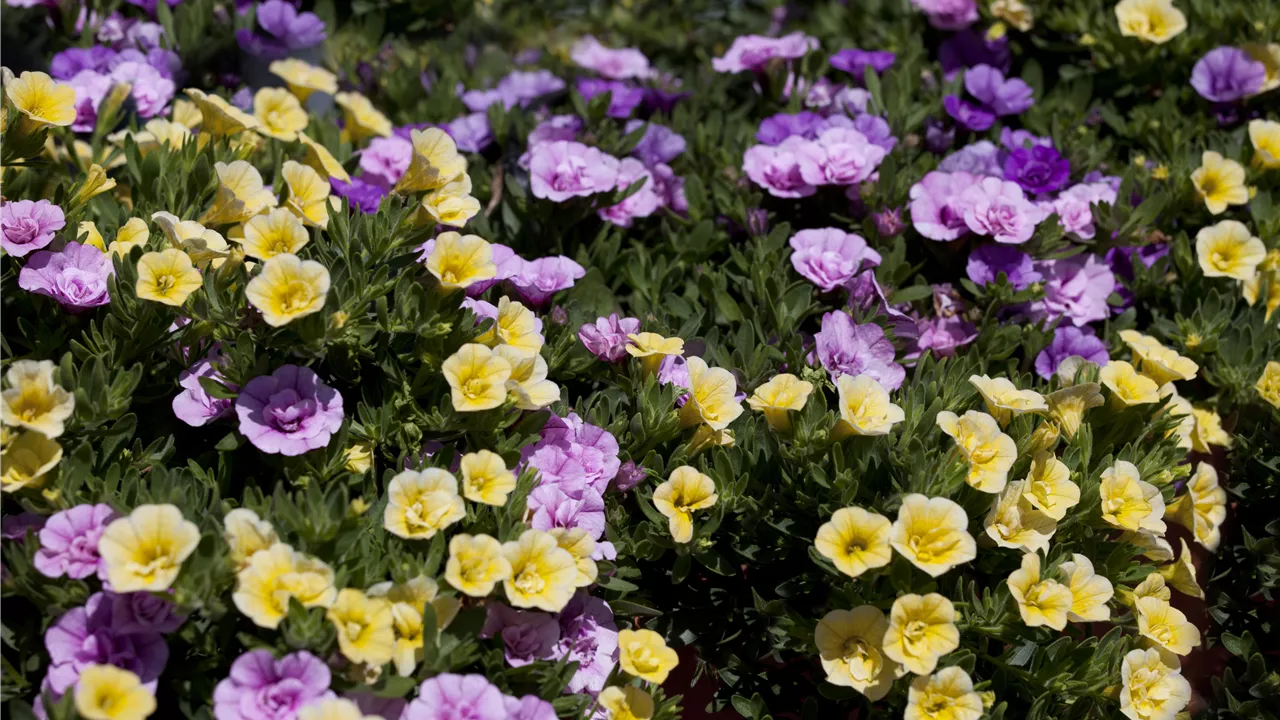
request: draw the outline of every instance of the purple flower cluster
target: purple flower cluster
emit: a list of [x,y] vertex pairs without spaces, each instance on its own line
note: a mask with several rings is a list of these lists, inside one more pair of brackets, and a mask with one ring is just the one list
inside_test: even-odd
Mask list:
[[564,90],[566,86],[563,80],[547,70],[524,71],[516,69],[500,80],[494,88],[468,90],[459,85],[456,91],[467,108],[473,112],[485,112],[492,104],[499,103],[506,109],[518,106],[527,107],[539,99]]
[[641,88],[622,81],[587,77],[576,80],[575,89],[587,102],[600,95],[609,94],[609,104],[607,112],[608,117],[623,119],[628,118],[645,99],[645,91]]
[[184,423],[193,427],[202,426],[228,415],[232,412],[234,401],[228,398],[216,398],[208,394],[200,382],[200,378],[207,378],[228,386],[232,391],[236,390],[235,386],[227,382],[219,370],[223,358],[214,351],[179,374],[178,381],[183,390],[172,399],[172,406],[175,416]]
[[787,61],[797,59],[818,48],[819,44],[817,39],[798,31],[778,38],[755,35],[748,35],[737,37],[722,57],[713,58],[712,63],[714,71],[722,73],[735,73],[748,70],[755,72],[762,70],[773,60]]
[[1032,88],[1019,78],[1006,78],[1002,71],[989,65],[978,65],[968,69],[964,76],[965,89],[976,103],[956,95],[949,95],[944,98],[944,107],[947,113],[961,125],[971,131],[980,132],[991,128],[998,116],[1017,115],[1029,109],[1034,103]]
[[417,697],[399,714],[399,720],[555,720],[556,714],[552,705],[530,694],[519,698],[505,695],[484,676],[477,674],[462,675],[443,673],[421,683]]
[[[99,39],[112,43],[84,48],[70,48],[55,54],[50,63],[50,76],[65,82],[75,90],[77,116],[71,127],[75,132],[91,132],[95,126],[100,105],[114,85],[124,83],[131,85],[131,95],[137,114],[143,118],[151,118],[164,113],[173,97],[182,73],[181,60],[175,51],[159,46],[164,31],[160,24],[128,20],[114,14],[102,27],[117,30],[106,34],[100,32]],[[119,22],[109,22],[117,17]]]
[[[762,144],[749,148],[744,155],[743,170],[752,181],[776,197],[805,197],[813,194],[818,186],[827,185],[850,186],[869,180],[889,150],[852,126],[853,121],[849,121],[850,127],[832,126],[822,130],[811,140],[800,134],[789,135],[777,145]],[[785,130],[786,120],[766,129],[762,124],[761,133],[772,139]],[[799,121],[797,128],[808,122],[807,118]]]
[[257,377],[249,381],[236,398],[235,409],[239,419],[239,430],[262,452],[295,456],[314,449],[327,446],[333,433],[338,431],[343,421],[343,398],[336,390],[320,381],[316,373],[309,368],[290,364],[281,366],[272,374]]
[[265,0],[256,7],[256,27],[237,30],[236,37],[241,49],[259,59],[266,61],[287,57],[292,53],[319,45],[327,36],[324,22],[314,13],[298,11],[297,7],[287,0]]
[[583,529],[596,541],[603,535],[605,524],[603,494],[621,466],[618,442],[607,430],[584,422],[575,412],[565,417],[552,416],[543,429],[540,441],[522,451],[522,463],[539,471],[539,483],[531,492],[527,501],[528,509],[533,512],[532,527],[543,531],[558,527]]
[[606,602],[579,591],[559,614],[517,610],[498,602],[489,603],[482,637],[499,637],[503,640],[505,661],[512,667],[519,667],[538,660],[579,662],[579,666],[565,692],[598,694],[618,661],[618,632],[611,609]]
[[229,676],[218,683],[213,694],[215,720],[293,720],[300,709],[315,700],[335,697],[330,688],[331,672],[323,661],[306,651],[301,651],[276,659],[269,650],[259,649],[244,653],[232,664]]
[[848,283],[861,270],[879,265],[882,259],[879,253],[869,247],[865,239],[859,235],[834,228],[801,230],[788,241],[792,249],[791,262],[796,271],[824,292],[829,292]]
[[925,175],[909,192],[912,223],[920,234],[932,240],[952,241],[967,233],[988,236],[1001,243],[1020,244],[1030,239],[1036,225],[1044,219],[1043,211],[1026,198],[1020,185],[994,177],[979,177],[964,171],[950,173],[934,171]]
[[41,250],[32,254],[19,273],[18,286],[27,291],[51,297],[72,312],[79,312],[109,303],[110,299],[106,280],[114,274],[114,267],[109,257],[99,249],[73,241],[68,243],[60,252]]
[[593,323],[587,323],[581,326],[578,332],[578,336],[584,347],[599,359],[611,363],[619,363],[627,357],[625,349],[628,343],[627,335],[639,333],[640,321],[635,318],[620,318],[617,313],[612,313],[608,318],[600,317]]
[[74,579],[82,579],[95,576],[105,580],[105,569],[98,554],[98,542],[108,523],[117,517],[115,511],[107,504],[82,504],[52,515],[39,533],[40,547],[34,557],[34,566],[44,576],[54,578],[65,576]]
[[631,48],[610,48],[601,44],[595,37],[588,35],[576,42],[570,52],[570,57],[577,65],[604,77],[615,80],[644,79],[654,76],[655,72],[650,66],[649,60],[641,51]]
[[1193,67],[1190,83],[1199,95],[1214,103],[1233,103],[1260,92],[1266,80],[1266,66],[1243,50],[1235,47],[1223,46],[1209,51]]
[[857,325],[847,313],[836,311],[827,313],[823,317],[820,331],[815,336],[817,357],[822,366],[827,369],[833,378],[842,375],[856,376],[866,374],[891,391],[900,387],[905,378],[905,369],[895,361],[896,351],[880,326],[873,323]]
[[1082,254],[1063,259],[1039,261],[1035,263],[1036,271],[1043,275],[1044,297],[1030,303],[1027,310],[1032,320],[1056,321],[1065,318],[1078,327],[1106,318],[1109,314],[1108,298],[1118,286],[1111,268],[1094,254]]

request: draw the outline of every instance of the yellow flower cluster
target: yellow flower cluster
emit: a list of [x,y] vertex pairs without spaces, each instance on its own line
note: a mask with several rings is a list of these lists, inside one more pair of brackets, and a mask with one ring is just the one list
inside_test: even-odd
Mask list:
[[[75,397],[54,380],[55,365],[52,361],[17,360],[11,364],[5,375],[7,387],[0,394],[0,421],[6,429],[6,441],[0,455],[0,489],[8,493],[44,486],[47,476],[62,459],[63,449],[56,440],[63,432],[74,411]],[[14,438],[7,431],[10,426],[23,431]]]

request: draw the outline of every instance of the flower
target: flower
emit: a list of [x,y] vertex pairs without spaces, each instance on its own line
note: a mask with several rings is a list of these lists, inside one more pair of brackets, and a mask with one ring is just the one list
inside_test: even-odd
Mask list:
[[427,606],[431,606],[436,630],[444,629],[455,617],[461,603],[454,597],[437,597],[439,588],[435,581],[419,574],[405,583],[382,582],[370,587],[367,593],[370,598],[386,598],[390,603],[396,640],[393,655],[393,662],[399,675],[410,676],[424,657],[424,613]]
[[668,479],[655,488],[652,498],[653,504],[661,514],[668,518],[670,534],[676,543],[689,543],[693,536],[692,512],[713,507],[718,499],[713,479],[691,467],[685,465],[674,469]]
[[281,174],[286,184],[288,198],[286,206],[306,224],[314,227],[325,228],[328,222],[328,211],[331,204],[331,186],[320,173],[311,167],[289,160],[282,165]]
[[1113,401],[1122,407],[1159,402],[1159,387],[1153,380],[1143,375],[1138,374],[1131,364],[1125,361],[1111,360],[1100,370],[1099,379],[1110,390]]
[[801,176],[810,185],[855,185],[869,179],[887,153],[885,148],[873,143],[861,132],[856,129],[844,127],[832,127],[822,131],[814,142],[796,142],[794,150],[799,159]]
[[1072,598],[1068,619],[1074,622],[1098,622],[1110,620],[1110,610],[1107,605],[1114,593],[1113,585],[1106,577],[1095,574],[1094,566],[1087,556],[1073,552],[1071,560],[1063,561],[1058,568],[1059,573],[1070,592]]
[[241,48],[251,55],[263,60],[283,58],[294,52],[318,45],[326,39],[325,24],[315,13],[301,12],[287,0],[266,0],[256,7],[257,28],[242,28],[236,31],[236,38]]
[[902,408],[891,402],[888,391],[870,375],[859,375],[855,377],[840,375],[836,379],[840,417],[834,431],[834,437],[843,437],[848,435],[871,436],[888,434],[894,426],[905,418]]
[[1202,156],[1202,163],[1191,175],[1191,179],[1198,195],[1203,198],[1209,211],[1215,215],[1223,213],[1229,205],[1239,205],[1247,203],[1249,199],[1249,192],[1245,184],[1245,172],[1243,166],[1234,160],[1224,158],[1221,154],[1211,151],[1205,151]]
[[863,605],[851,610],[834,610],[827,613],[817,625],[815,639],[827,681],[838,686],[852,687],[873,701],[882,698],[891,687],[897,670],[897,664],[885,657],[886,653],[881,650],[888,625],[883,612],[871,605]]
[[257,132],[282,141],[291,142],[296,140],[298,131],[306,129],[308,118],[298,99],[289,91],[281,88],[262,88],[255,93],[253,114],[261,122]]
[[1138,469],[1132,463],[1120,460],[1102,472],[1100,487],[1102,518],[1109,524],[1125,530],[1135,531],[1144,530],[1163,536],[1166,527],[1162,519],[1165,511],[1165,503],[1158,488],[1141,480]]
[[1172,0],[1122,0],[1114,7],[1121,34],[1127,37],[1137,37],[1145,42],[1162,44],[1183,32],[1187,25],[1184,14],[1174,6]]
[[546,407],[560,398],[560,387],[547,379],[549,369],[544,359],[539,355],[508,345],[499,345],[495,351],[497,355],[507,360],[511,368],[511,374],[506,384],[506,388],[516,400],[515,407],[519,409],[534,410]]
[[612,313],[608,318],[600,317],[595,322],[582,325],[578,332],[578,338],[586,349],[601,360],[616,364],[626,357],[627,351],[628,335],[639,333],[640,322],[637,318],[621,317],[616,313]]
[[1055,320],[1066,317],[1077,327],[1106,318],[1111,314],[1107,299],[1117,287],[1115,277],[1108,264],[1100,260],[1093,254],[1082,254],[1058,260],[1047,260],[1035,262],[1036,270],[1043,275],[1044,297],[1029,304],[1027,308],[1032,320]]
[[929,239],[939,241],[952,241],[968,231],[964,216],[965,208],[961,198],[963,192],[978,182],[978,178],[967,172],[933,172],[926,173],[923,178],[912,186],[909,192],[911,221],[917,232]]
[[460,467],[462,476],[463,494],[468,500],[501,507],[506,504],[507,496],[516,486],[516,477],[506,466],[501,456],[488,450],[482,450],[475,453],[469,453],[463,456],[460,462]]
[[580,588],[587,587],[594,583],[598,575],[598,569],[592,556],[597,556],[597,545],[589,531],[581,527],[570,528],[554,527],[547,530],[557,541],[558,546],[568,551],[574,558],[578,572],[575,581],[575,586]]
[[624,629],[618,633],[619,662],[624,672],[648,682],[660,685],[666,680],[669,674],[680,662],[676,651],[667,646],[661,635],[651,630],[644,629],[636,630]]
[[628,135],[643,127],[644,133],[641,139],[633,149],[632,154],[648,167],[670,162],[685,151],[687,144],[683,137],[669,128],[656,123],[630,119],[624,129]]
[[243,226],[243,237],[236,240],[242,244],[246,255],[261,260],[267,260],[276,256],[287,254],[294,255],[306,245],[310,238],[302,222],[288,209],[278,208],[252,218]]
[[1046,210],[1050,210],[1058,215],[1059,225],[1066,231],[1084,240],[1094,239],[1096,231],[1093,212],[1093,207],[1100,204],[1115,205],[1117,201],[1117,188],[1110,183],[1100,182],[1098,183],[1081,183],[1064,190],[1052,203],[1041,206]]
[[193,88],[185,88],[184,93],[195,103],[201,117],[200,130],[214,137],[231,136],[249,130],[257,129],[260,124],[256,117],[232,105],[220,96],[214,95],[206,95],[203,91]]
[[1199,95],[1212,102],[1219,103],[1232,103],[1261,92],[1267,77],[1266,66],[1253,58],[1241,48],[1222,46],[1209,51],[1194,64],[1190,83]]
[[974,691],[971,677],[960,667],[953,666],[944,669],[933,675],[914,679],[909,687],[907,704],[902,720],[979,720],[985,711],[980,694]]
[[366,715],[356,701],[345,698],[326,697],[312,701],[298,711],[296,720],[379,720],[380,716]]
[[270,188],[266,187],[258,170],[252,164],[239,160],[229,163],[217,162],[214,167],[220,183],[213,204],[198,221],[204,225],[226,225],[243,223],[265,209],[276,206],[277,201]]
[[421,203],[421,210],[436,223],[450,227],[461,228],[481,210],[480,202],[470,195],[472,188],[469,176],[463,174],[456,180],[438,189],[424,194]]
[[1239,280],[1249,280],[1256,274],[1258,266],[1266,258],[1266,249],[1261,240],[1251,234],[1247,226],[1236,220],[1223,220],[1214,225],[1201,229],[1196,236],[1196,252],[1200,268],[1206,277],[1227,277]]
[[461,533],[453,536],[449,543],[449,557],[446,565],[445,578],[454,588],[467,595],[474,597],[486,597],[498,582],[509,579],[512,571],[511,564],[504,555],[502,544],[490,536],[484,535],[473,536]]
[[1125,655],[1121,667],[1122,688],[1120,694],[1120,705],[1122,713],[1131,720],[1171,720],[1190,703],[1191,696],[1190,683],[1180,673],[1179,668],[1167,666],[1158,649],[1133,649]]
[[189,254],[192,261],[202,267],[221,264],[227,256],[228,244],[221,234],[195,221],[179,221],[177,217],[168,212],[157,212],[152,215],[152,219],[161,230],[167,240],[173,247]]
[[1137,598],[1134,607],[1139,634],[1160,648],[1179,655],[1187,655],[1193,647],[1200,645],[1200,632],[1180,610],[1172,607],[1167,600],[1154,597]]
[[506,383],[512,375],[513,368],[509,362],[486,346],[476,343],[470,343],[463,346],[442,363],[442,371],[450,385],[453,409],[458,412],[474,412],[495,408],[503,404],[507,397]]
[[56,367],[52,361],[17,360],[12,363],[5,375],[9,387],[0,394],[0,418],[4,425],[27,428],[50,439],[56,438],[64,432],[66,420],[70,418],[74,410],[75,397],[55,381],[53,375]]
[[570,59],[579,66],[608,78],[615,79],[647,78],[653,74],[647,58],[638,50],[630,48],[615,49],[603,45],[592,36],[588,35],[579,39],[570,50]]
[[577,280],[585,276],[585,268],[566,256],[540,258],[536,260],[523,263],[520,271],[509,278],[522,300],[534,306],[544,306],[555,293],[572,287]]
[[1001,426],[1007,425],[1014,416],[1030,413],[1047,411],[1048,408],[1044,399],[1040,394],[1030,390],[1020,390],[1007,378],[991,378],[986,375],[971,375],[969,380],[982,396],[988,412],[998,420]]
[[980,286],[995,282],[1002,272],[1011,286],[1016,290],[1021,290],[1040,280],[1042,276],[1035,270],[1031,257],[1012,247],[998,244],[981,246],[970,253],[966,267],[966,273],[969,279]]
[[1154,338],[1131,330],[1123,330],[1119,333],[1121,338],[1131,350],[1143,374],[1149,377],[1160,386],[1175,380],[1192,380],[1196,375],[1198,367],[1195,362],[1166,347]]
[[[438,128],[411,131],[412,153],[408,166],[395,184],[395,191],[403,194],[439,190],[466,173],[466,160],[459,154],[455,141],[444,131]],[[391,136],[390,132],[377,134]]]
[[1182,593],[1201,600],[1205,599],[1204,591],[1199,585],[1196,578],[1196,570],[1191,552],[1185,539],[1179,539],[1181,551],[1177,559],[1161,567],[1158,572],[1168,585]]
[[334,571],[321,560],[296,551],[289,545],[277,542],[267,549],[257,551],[249,557],[247,565],[238,572],[236,588],[232,598],[238,610],[262,628],[275,629],[288,613],[290,599],[296,599],[304,608],[327,607],[333,604],[337,594],[334,584]]
[[730,371],[720,368],[710,368],[700,357],[689,357],[686,361],[689,379],[689,394],[680,414],[682,427],[704,424],[716,431],[722,431],[741,415],[743,409],[737,397],[736,379]]
[[609,104],[606,110],[606,116],[614,118],[623,119],[628,118],[644,99],[645,95],[644,89],[635,86],[626,82],[587,77],[583,77],[576,80],[575,87],[577,92],[586,102],[597,96],[607,94],[609,98]]
[[667,338],[652,332],[627,334],[627,338],[629,342],[625,349],[628,354],[641,359],[642,367],[646,373],[651,375],[657,372],[659,364],[668,356],[682,356],[684,351],[684,341],[679,338]]
[[794,137],[782,142],[779,146],[757,145],[747,149],[744,156],[742,169],[752,182],[768,191],[773,197],[788,198],[808,197],[816,192],[816,187],[808,182],[803,174],[801,158],[797,150],[807,142]]
[[312,369],[289,364],[281,366],[270,375],[259,376],[249,381],[237,396],[235,405],[240,431],[258,449],[267,453],[295,456],[314,449],[327,446],[333,433],[338,431],[344,419],[342,395],[321,381]]
[[950,599],[936,593],[924,595],[908,594],[898,597],[893,603],[883,641],[884,654],[893,662],[900,663],[907,671],[920,675],[926,675],[934,671],[940,658],[956,649],[959,644],[959,631],[955,624],[956,613]]
[[869,570],[887,565],[891,559],[891,549],[889,543],[890,521],[884,516],[856,507],[838,509],[829,521],[821,526],[813,544],[819,553],[833,562],[838,570],[851,577],[857,577]]
[[75,579],[83,579],[100,573],[105,575],[98,551],[98,543],[108,523],[118,517],[112,507],[105,504],[81,504],[53,515],[39,532],[40,548],[34,556],[33,563],[37,570],[46,577],[55,578],[65,576]]
[[1016,602],[1023,621],[1028,627],[1046,626],[1060,631],[1065,627],[1068,615],[1073,605],[1073,595],[1068,587],[1054,580],[1041,578],[1041,563],[1039,555],[1033,552],[1023,554],[1020,569],[1010,574],[1007,583],[1010,593]]
[[51,126],[65,127],[72,124],[76,117],[76,92],[71,86],[54,81],[48,74],[41,72],[22,72],[17,79],[8,74],[5,84],[5,92],[17,111],[23,115],[22,120],[33,130]]
[[304,145],[306,152],[305,164],[315,170],[323,176],[330,178],[331,182],[338,181],[345,183],[350,183],[352,179],[342,165],[326,147],[317,143],[305,134],[300,132],[297,139]]
[[816,353],[823,366],[836,378],[841,374],[855,376],[866,374],[888,390],[897,390],[905,378],[905,369],[894,361],[896,352],[880,326],[872,323],[857,325],[847,313],[834,311],[823,315],[821,330],[815,335]]
[[405,470],[393,477],[387,488],[388,501],[384,513],[384,526],[387,531],[399,537],[409,539],[431,539],[437,533],[465,517],[466,512],[462,497],[458,493],[456,478],[448,471],[438,468],[427,468],[421,471]]
[[330,286],[329,271],[320,263],[308,260],[302,260],[292,253],[275,254],[263,263],[262,271],[247,284],[245,293],[250,305],[259,310],[267,324],[273,327],[279,327],[323,309]]
[[269,549],[280,541],[273,525],[262,519],[253,510],[245,508],[237,508],[228,512],[223,519],[223,537],[229,549],[229,555],[232,562],[240,570],[247,566],[249,559],[259,551]]
[[1261,119],[1254,119],[1249,122],[1248,129],[1249,138],[1254,149],[1254,159],[1256,163],[1267,169],[1275,169],[1280,168],[1280,122]]
[[800,230],[788,241],[792,249],[791,263],[795,270],[824,292],[829,292],[847,283],[862,267],[878,265],[881,261],[880,254],[869,248],[865,239],[855,233],[847,233],[836,228]]
[[1083,329],[1068,325],[1055,329],[1053,338],[1049,345],[1037,355],[1035,365],[1037,374],[1042,378],[1047,380],[1053,377],[1066,358],[1074,356],[1104,366],[1109,360],[1106,344],[1087,328]]
[[127,609],[117,602],[123,597],[99,591],[90,596],[84,605],[64,612],[45,633],[44,644],[49,653],[50,665],[43,684],[47,692],[57,696],[67,692],[77,681],[82,671],[94,664],[112,665],[132,672],[151,689],[168,661],[168,647],[159,631],[140,627],[133,619],[118,611]]
[[970,467],[965,479],[968,484],[981,492],[1000,493],[1006,485],[1008,472],[1017,459],[1017,446],[1011,437],[1001,431],[997,421],[988,414],[970,410],[961,417],[949,411],[938,412],[936,422],[943,432],[955,440],[957,448]]
[[485,240],[475,235],[462,235],[453,231],[442,233],[436,237],[433,247],[426,259],[427,268],[437,279],[442,287],[448,291],[461,288],[466,288],[474,283],[492,278],[497,274],[497,268],[493,261],[492,247]]
[[58,443],[39,432],[29,431],[21,434],[6,445],[0,455],[0,487],[5,492],[16,492],[28,487],[39,488],[44,484],[46,474],[58,465],[62,457],[62,448]]
[[[373,105],[368,98],[357,92],[339,92],[334,97],[334,102],[343,109],[344,125],[344,133],[353,145],[359,145],[366,139],[377,136],[390,137],[393,133],[392,125],[389,119]],[[398,188],[407,193],[423,188]],[[442,135],[443,131],[436,130]]]
[[847,48],[832,54],[828,60],[831,67],[850,74],[856,82],[861,82],[864,77],[866,68],[870,68],[877,74],[882,74],[890,68],[896,60],[896,54],[890,51],[878,50],[864,50],[856,48]]
[[758,71],[764,68],[773,59],[788,60],[797,59],[820,46],[817,39],[797,31],[781,37],[774,38],[757,35],[746,35],[737,37],[722,57],[712,58],[712,68],[719,73],[737,73],[745,70]]
[[984,64],[979,64],[966,70],[964,76],[965,87],[969,94],[978,99],[984,108],[998,116],[1017,115],[1030,108],[1034,102],[1032,89],[1027,83],[1019,78],[1007,78],[1000,69]]
[[300,103],[305,103],[313,92],[320,92],[332,95],[337,93],[338,85],[336,75],[324,69],[295,58],[287,58],[272,61],[268,68],[271,73],[281,78]]
[[1025,496],[1029,483],[1024,480],[1010,482],[1000,494],[988,514],[984,522],[986,534],[1000,547],[1019,549],[1029,552],[1048,552],[1049,542],[1057,528],[1055,520],[1035,507]]
[[598,210],[597,214],[603,219],[621,227],[631,227],[633,219],[651,216],[663,206],[664,202],[657,181],[648,167],[638,159],[628,157],[619,160],[618,173],[616,183],[617,188],[625,190],[635,183],[644,181],[640,188],[619,203]]
[[149,230],[144,219],[135,217],[130,219],[118,229],[116,237],[106,250],[113,255],[123,257],[128,256],[134,247],[144,247],[149,239]]
[[1025,198],[1022,188],[1016,183],[986,176],[962,191],[958,202],[963,206],[963,216],[966,227],[975,234],[989,236],[999,243],[1018,244],[1028,241],[1042,217],[1039,210]]
[[1022,497],[1038,510],[1055,521],[1062,520],[1068,510],[1078,504],[1080,499],[1080,487],[1070,480],[1070,472],[1067,466],[1050,453],[1044,452],[1034,455],[1025,483],[1022,487]]
[[574,197],[583,197],[614,190],[617,185],[620,163],[617,159],[595,148],[573,141],[559,140],[539,144],[530,149],[529,169],[531,189],[535,197],[559,203]]
[[1209,445],[1216,445],[1228,448],[1232,445],[1232,436],[1222,428],[1220,416],[1214,411],[1196,407],[1193,411],[1195,427],[1191,435],[1192,449],[1196,452],[1208,454],[1212,451]]
[[154,591],[167,590],[176,578],[185,559],[193,553],[200,540],[200,532],[197,526],[184,518],[180,509],[172,505],[139,505],[127,516],[112,521],[103,532],[98,543],[98,552],[105,567],[107,579],[115,592]]
[[803,409],[813,389],[812,384],[788,373],[780,373],[758,387],[747,402],[752,409],[762,412],[770,426],[776,431],[785,432],[791,428],[789,413]]
[[32,201],[28,199],[14,202],[7,202],[0,206],[0,247],[8,254],[15,257],[23,257],[32,252],[43,248],[53,241],[56,232],[65,227],[65,216],[61,208],[46,200]]
[[614,686],[606,688],[599,693],[598,700],[599,705],[608,712],[608,720],[647,720],[652,717],[654,710],[654,704],[651,696],[641,688],[630,686],[618,687]]
[[896,519],[892,526],[889,541],[895,550],[919,568],[935,578],[958,565],[971,561],[976,557],[976,543],[967,530],[968,518],[963,508],[955,502],[941,497],[929,498],[920,494],[909,494],[904,497]]
[[1056,149],[1050,146],[1037,145],[1030,147],[1015,147],[1009,153],[1004,163],[1004,179],[1013,181],[1027,193],[1046,193],[1058,191],[1068,183],[1070,174],[1070,161],[1062,156]]
[[394,655],[395,641],[391,603],[383,598],[373,598],[356,589],[345,588],[338,592],[336,599],[326,612],[326,616],[334,626],[342,655],[352,662],[365,664],[376,667],[391,661]]
[[1270,360],[1266,365],[1263,372],[1259,377],[1254,387],[1263,400],[1280,409],[1280,362]]
[[459,117],[441,126],[455,141],[458,148],[463,151],[477,153],[482,151],[493,142],[492,130],[485,112],[474,112]]
[[218,683],[213,693],[214,715],[222,720],[286,720],[313,700],[333,696],[329,689],[331,674],[324,662],[307,651],[299,651],[277,659],[266,648],[246,652],[233,662],[228,677]]
[[79,717],[89,720],[144,720],[156,710],[156,701],[151,690],[144,686],[138,676],[128,670],[111,665],[90,664],[81,671],[75,690],[74,704]]
[[559,612],[568,603],[574,592],[577,569],[573,556],[567,551],[559,547],[553,536],[540,530],[532,529],[523,531],[518,540],[504,543],[503,552],[511,566],[511,575],[504,580],[504,587],[508,601],[514,606],[525,608],[531,607],[551,612]]
[[476,674],[462,675],[443,673],[424,681],[419,687],[418,694],[405,710],[401,720],[510,720],[504,701],[504,695],[482,675]]

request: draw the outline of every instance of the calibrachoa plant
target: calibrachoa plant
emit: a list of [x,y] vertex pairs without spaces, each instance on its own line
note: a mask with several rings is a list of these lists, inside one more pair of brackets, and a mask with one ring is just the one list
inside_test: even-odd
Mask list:
[[878,0],[856,3],[442,3],[171,0],[98,6],[6,0],[0,164],[2,276],[3,699],[7,717],[96,720],[484,720],[895,717],[910,719],[1276,717],[1280,712],[1274,589],[1280,580],[1274,502],[1280,498],[1280,102],[1280,17],[1268,3]]

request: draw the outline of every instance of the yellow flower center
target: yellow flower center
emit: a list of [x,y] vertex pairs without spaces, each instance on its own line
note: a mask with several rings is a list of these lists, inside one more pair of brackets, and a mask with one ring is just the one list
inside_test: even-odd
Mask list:
[[474,377],[465,381],[462,386],[463,393],[470,398],[474,398],[484,395],[490,385],[481,378]]
[[546,587],[546,582],[533,567],[523,569],[514,582],[515,587],[522,593],[526,595],[539,595]]
[[629,649],[632,659],[632,663],[639,672],[645,674],[655,673],[661,668],[661,663],[648,647],[634,643]]
[[1212,196],[1218,192],[1218,182],[1216,177],[1211,174],[1207,174],[1203,179],[1200,186],[1200,189],[1203,194],[1207,196]]
[[861,638],[855,638],[846,639],[842,651],[842,656],[845,660],[851,677],[861,682],[870,682],[878,675],[881,663],[879,650],[870,646]]
[[177,283],[177,277],[171,274],[164,274],[156,277],[155,282],[155,291],[158,296],[168,296],[173,290]]
[[928,628],[928,624],[921,620],[916,619],[908,622],[903,631],[906,642],[913,645],[923,642]]
[[350,621],[350,620],[345,623],[345,631],[348,637],[355,638],[360,635],[364,628],[362,624],[355,621]]
[[309,285],[301,281],[290,281],[279,290],[277,297],[281,313],[286,314],[306,309],[314,300],[314,295]]

